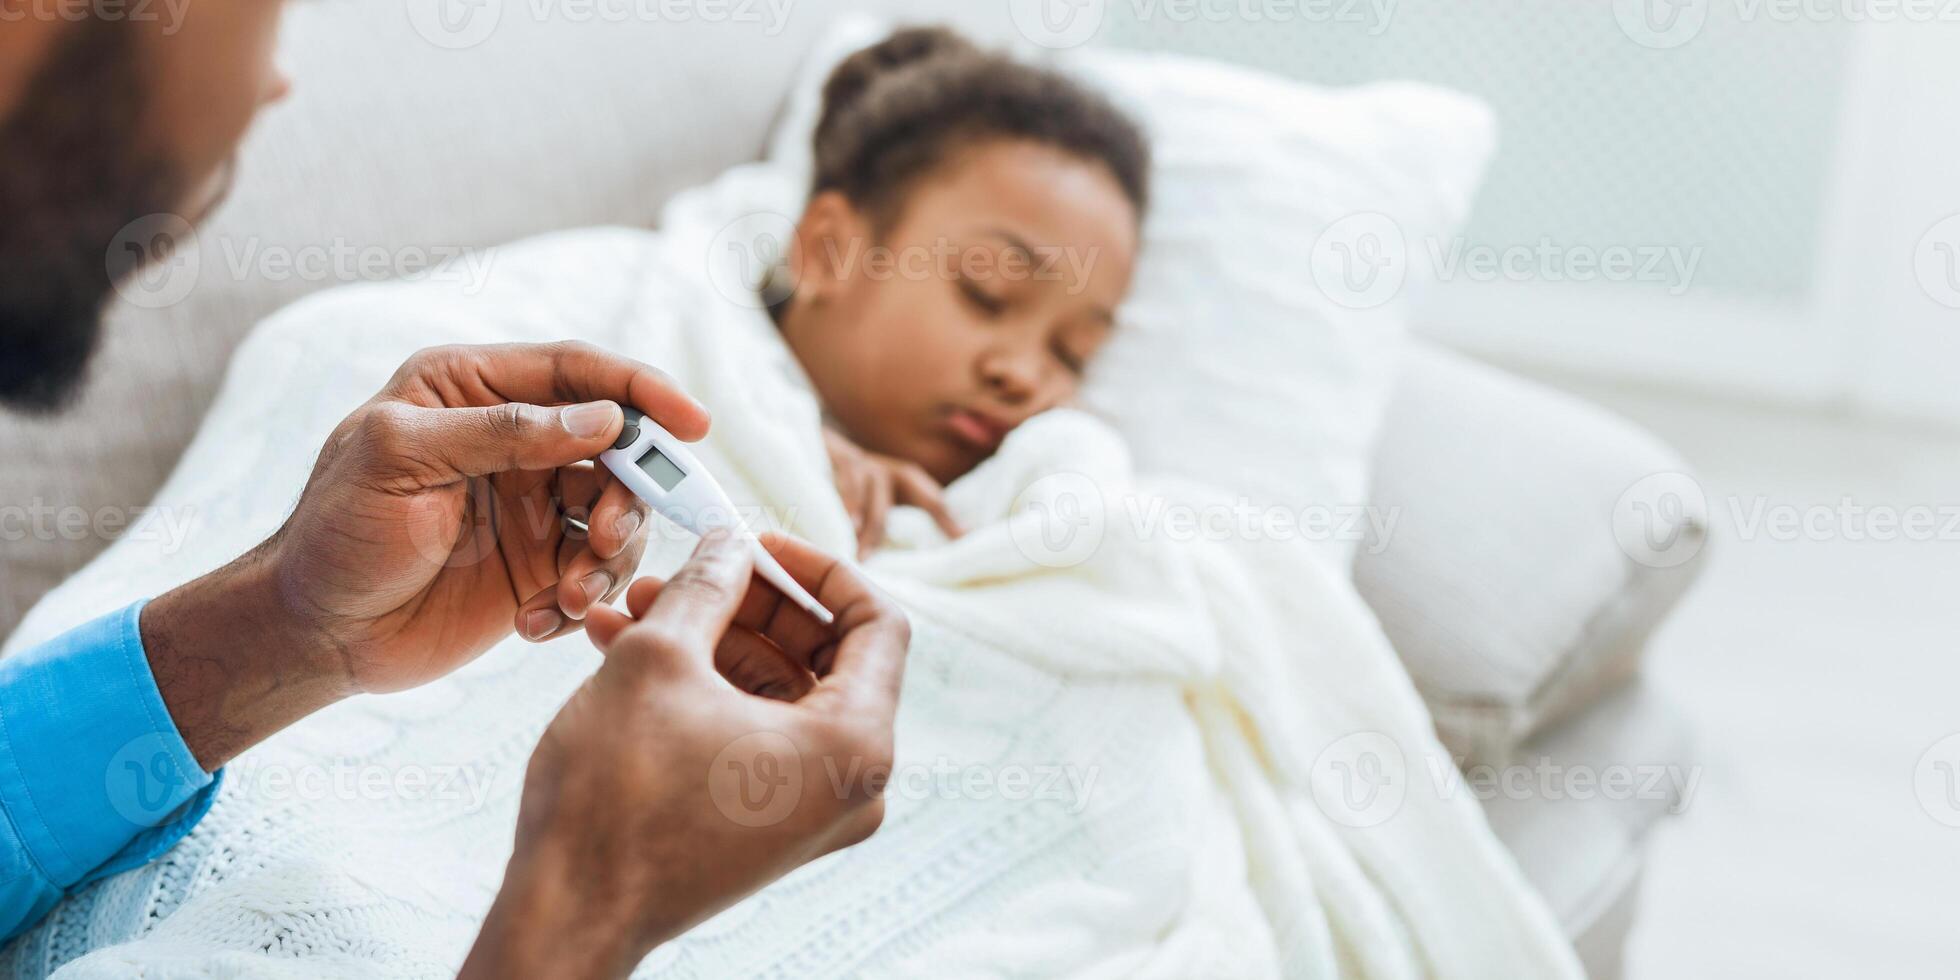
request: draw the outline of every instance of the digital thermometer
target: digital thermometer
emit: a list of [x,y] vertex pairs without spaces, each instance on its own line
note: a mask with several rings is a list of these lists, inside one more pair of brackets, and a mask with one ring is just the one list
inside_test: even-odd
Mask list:
[[623,406],[625,425],[613,447],[598,457],[608,469],[657,512],[679,526],[701,536],[716,528],[728,528],[747,540],[751,546],[756,572],[824,625],[832,625],[835,617],[786,572],[742,521],[730,499],[682,441],[635,409]]

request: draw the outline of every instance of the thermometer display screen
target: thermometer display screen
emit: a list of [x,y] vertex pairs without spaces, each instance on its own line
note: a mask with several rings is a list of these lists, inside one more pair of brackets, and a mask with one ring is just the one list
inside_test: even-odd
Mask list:
[[665,491],[672,492],[686,475],[680,467],[656,449],[649,449],[647,453],[639,459],[637,465],[645,472]]

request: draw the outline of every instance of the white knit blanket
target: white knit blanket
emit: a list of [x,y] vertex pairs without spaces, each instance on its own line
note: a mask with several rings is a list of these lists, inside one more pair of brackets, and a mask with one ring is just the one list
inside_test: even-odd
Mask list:
[[[1125,447],[1096,420],[1059,411],[1027,425],[949,494],[971,534],[947,544],[917,511],[896,515],[895,545],[868,566],[915,620],[886,826],[868,842],[803,869],[652,954],[638,976],[1577,977],[1580,971],[1553,920],[1457,784],[1410,682],[1355,592],[1294,543],[1191,540],[1153,517],[1230,498],[1202,488],[1156,486],[1131,474]],[[576,635],[539,649],[512,639],[445,680],[409,693],[351,700],[306,720],[235,762],[210,816],[163,861],[104,882],[64,905],[6,953],[13,973],[72,976],[445,976],[458,967],[503,874],[525,761],[541,729],[598,659]],[[46,600],[15,639],[30,643],[221,564],[277,528],[328,430],[421,345],[582,337],[665,367],[714,410],[714,431],[700,454],[738,501],[839,554],[854,546],[819,440],[819,409],[761,313],[729,303],[704,283],[697,246],[637,231],[569,232],[498,251],[484,291],[445,281],[338,289],[272,318],[241,349],[209,420],[156,504],[192,529],[184,543],[134,532]],[[663,526],[645,568],[669,571],[692,542]],[[803,793],[865,775],[846,770],[806,775]]]

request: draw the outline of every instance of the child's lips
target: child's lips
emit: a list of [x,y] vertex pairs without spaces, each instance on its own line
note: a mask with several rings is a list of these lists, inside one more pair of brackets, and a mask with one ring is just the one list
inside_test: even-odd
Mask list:
[[948,425],[955,437],[975,449],[991,451],[997,448],[1011,427],[972,411],[964,409],[956,409],[949,416]]

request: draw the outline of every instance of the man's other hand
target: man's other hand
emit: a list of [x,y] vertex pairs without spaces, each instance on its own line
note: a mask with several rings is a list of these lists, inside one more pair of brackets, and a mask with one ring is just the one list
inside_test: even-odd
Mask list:
[[780,563],[838,618],[834,627],[823,626],[754,575],[745,543],[719,532],[705,540],[690,562],[669,581],[643,580],[628,593],[628,613],[595,609],[587,633],[607,659],[557,716],[543,737],[528,768],[513,858],[464,976],[624,976],[652,949],[802,864],[865,839],[883,820],[882,790],[893,760],[893,725],[910,628],[902,612],[846,565],[787,538],[765,539]]

